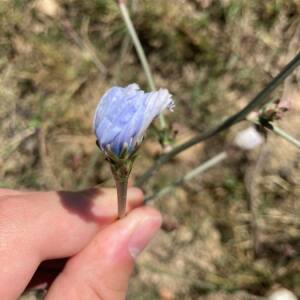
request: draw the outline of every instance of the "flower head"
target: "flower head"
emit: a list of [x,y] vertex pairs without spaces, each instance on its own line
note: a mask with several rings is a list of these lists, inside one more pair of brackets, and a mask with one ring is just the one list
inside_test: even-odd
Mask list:
[[101,99],[98,105],[95,113],[93,125],[99,147],[104,151],[111,151],[117,158],[125,147],[129,153],[134,151],[137,145],[141,142],[146,130],[149,126],[153,119],[157,116],[166,108],[173,109],[174,103],[167,89],[161,89],[155,92],[144,93],[137,84],[131,84],[124,88],[120,87],[114,87],[108,90]]

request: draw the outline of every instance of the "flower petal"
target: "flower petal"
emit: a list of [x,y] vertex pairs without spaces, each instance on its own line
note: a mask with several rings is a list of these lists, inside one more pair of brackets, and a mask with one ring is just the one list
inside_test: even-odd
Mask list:
[[124,145],[128,145],[129,152],[134,150],[137,142],[141,141],[145,131],[153,120],[161,111],[167,107],[171,109],[174,104],[167,89],[161,89],[156,92],[145,93],[144,91],[140,90],[138,84],[131,84],[124,88],[120,87],[114,87],[107,91],[100,101],[96,109],[93,125],[96,136],[101,149],[105,150],[108,145],[111,148],[114,154],[119,155]]
[[144,133],[151,123],[155,117],[157,117],[162,111],[168,107],[169,107],[171,110],[174,105],[174,103],[167,89],[160,89],[159,91],[155,92],[148,93],[148,97],[146,105],[145,115],[144,118],[143,123],[135,139],[138,143],[142,138],[144,134]]

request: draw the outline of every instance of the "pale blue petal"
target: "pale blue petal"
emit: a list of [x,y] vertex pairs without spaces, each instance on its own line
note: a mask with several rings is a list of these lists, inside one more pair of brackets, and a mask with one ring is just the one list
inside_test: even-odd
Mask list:
[[141,126],[142,126],[144,116],[145,106],[143,106],[145,105],[141,106],[139,111],[138,111],[131,117],[130,121],[126,124],[125,125],[122,130],[114,140],[113,142],[114,148],[118,153],[121,152],[122,148],[125,143],[129,146],[129,150],[132,150],[132,145],[134,138],[139,131]]
[[136,95],[126,98],[122,99],[122,103],[116,108],[114,114],[108,115],[110,122],[106,123],[100,124],[101,128],[99,130],[102,134],[101,138],[101,142],[106,143],[108,142],[107,139],[113,140],[117,134],[124,130],[124,126],[126,126],[137,112],[142,102],[140,99],[145,98],[144,94],[145,93],[141,92]]
[[119,99],[123,97],[123,90],[125,89],[118,87],[113,87],[105,93],[105,95],[101,98],[96,110],[94,118],[93,127],[95,130],[98,126],[100,121],[106,116],[110,115],[114,105],[112,104],[114,103]]
[[135,111],[134,102],[130,101],[130,98],[133,97],[136,92],[136,89],[132,89],[120,88],[116,87],[111,89],[105,94],[97,108],[94,121],[94,128],[96,132],[97,137],[101,144],[106,144],[110,143],[121,130],[125,123],[129,120],[131,116]]
[[108,144],[115,154],[119,155],[125,143],[129,146],[129,151],[134,150],[135,145],[142,137],[145,131],[155,117],[164,109],[170,106],[173,102],[170,95],[167,90],[160,90],[157,92],[146,93],[140,90],[138,84],[131,84],[125,88],[117,87],[113,87],[105,93],[97,107],[94,119],[94,130],[101,148],[105,149]]
[[143,137],[144,133],[151,123],[155,117],[157,117],[164,109],[169,108],[171,109],[174,105],[174,103],[168,91],[169,90],[163,89],[158,90],[160,91],[148,93],[148,97],[146,101],[146,107],[144,115],[143,123],[136,137],[135,138],[136,142],[140,141]]

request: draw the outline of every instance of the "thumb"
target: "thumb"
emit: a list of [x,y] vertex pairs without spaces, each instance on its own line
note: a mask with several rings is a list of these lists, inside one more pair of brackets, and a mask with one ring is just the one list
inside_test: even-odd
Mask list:
[[133,267],[135,258],[144,248],[148,244],[159,228],[161,224],[161,215],[155,210],[148,207],[143,207],[136,209],[123,219],[116,222],[102,231],[79,253],[69,260],[61,274],[57,278],[50,289],[46,299],[73,299],[71,300],[82,299],[121,300],[125,299],[129,280]]

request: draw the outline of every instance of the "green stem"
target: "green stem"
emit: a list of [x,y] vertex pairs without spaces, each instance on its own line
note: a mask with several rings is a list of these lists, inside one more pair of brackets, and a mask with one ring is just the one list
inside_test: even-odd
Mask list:
[[171,183],[152,195],[148,196],[145,197],[145,203],[156,198],[161,197],[170,192],[176,187],[183,184],[188,181],[192,179],[209,169],[222,161],[228,157],[227,153],[225,151],[218,154],[205,162],[194,169],[193,169],[183,176],[179,178],[175,181]]
[[300,149],[300,141],[295,138],[283,130],[272,123],[271,124],[273,128],[272,131],[276,134],[295,146]]
[[119,179],[115,177],[116,189],[117,189],[118,205],[118,218],[120,219],[124,217],[126,213],[126,209],[127,193],[128,179],[122,180]]
[[186,142],[175,147],[169,152],[159,157],[153,165],[137,180],[136,185],[141,186],[155,174],[161,166],[170,160],[175,156],[181,152],[229,128],[239,122],[245,119],[248,114],[254,110],[260,107],[270,101],[267,97],[300,65],[300,51],[282,70],[278,75],[274,78],[252,99],[243,109],[229,117],[222,122],[218,125],[202,134],[197,135]]
[[274,123],[270,122],[269,123],[270,126],[265,126],[260,122],[258,118],[254,117],[256,118],[247,118],[247,121],[252,122],[250,123],[256,124],[262,126],[268,130],[272,131],[272,132],[281,137],[298,148],[300,148],[300,141],[295,138],[276,125]]
[[[156,91],[156,88],[153,76],[143,48],[137,34],[131,19],[130,16],[128,9],[124,1],[118,1],[118,3],[124,22],[131,37],[137,53],[141,63],[146,76],[149,87],[152,91]],[[166,128],[166,122],[162,113],[159,116],[161,130]]]
[[117,191],[118,203],[118,218],[122,218],[126,215],[126,210],[127,192],[128,180],[132,167],[134,160],[134,155],[128,156],[126,149],[125,152],[120,154],[120,157],[115,156],[112,152],[108,151],[106,153],[106,159],[109,161],[111,169],[115,182]]

